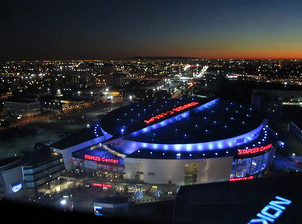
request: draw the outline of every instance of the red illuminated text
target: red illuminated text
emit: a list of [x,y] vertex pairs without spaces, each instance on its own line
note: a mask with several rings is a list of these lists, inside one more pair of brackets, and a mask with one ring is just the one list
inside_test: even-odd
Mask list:
[[118,160],[105,158],[106,157],[93,156],[85,154],[84,157],[86,159],[90,160],[103,162],[108,163],[114,163],[114,164],[118,163]]
[[272,143],[270,144],[269,144],[265,146],[258,147],[247,149],[241,149],[238,151],[238,155],[243,155],[252,154],[264,151],[270,149],[272,147]]
[[165,116],[174,114],[174,112],[178,112],[186,109],[190,107],[192,107],[198,104],[198,102],[190,102],[192,103],[185,104],[185,105],[174,108],[170,111],[164,112],[155,116],[154,116],[147,120],[144,120],[145,123],[148,124],[155,121],[156,120],[158,120]]
[[110,188],[113,186],[109,184],[97,183],[92,183],[93,186],[100,187],[105,187]]
[[236,181],[249,180],[254,178],[254,176],[250,176],[248,177],[244,177],[234,178],[230,178],[229,181]]

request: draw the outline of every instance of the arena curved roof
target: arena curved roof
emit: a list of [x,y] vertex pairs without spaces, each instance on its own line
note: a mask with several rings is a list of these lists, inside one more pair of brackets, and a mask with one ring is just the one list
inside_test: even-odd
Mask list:
[[[261,125],[263,121],[263,117],[257,112],[247,105],[233,102],[216,99],[208,102],[203,102],[193,98],[186,99],[174,99],[163,101],[157,101],[134,103],[116,110],[104,116],[100,123],[101,128],[115,137],[122,137],[126,140],[149,143],[168,144],[180,144],[195,143],[217,141],[222,139],[226,139],[241,135],[252,131]],[[172,114],[167,113],[181,107],[185,108]],[[168,120],[174,117],[173,121]],[[146,122],[151,120],[151,123]]]
[[[128,134],[145,127],[149,125],[143,122],[144,120],[148,119],[153,116],[166,112],[183,105],[191,102],[195,99],[179,98],[181,99],[158,100],[148,101],[142,101],[138,103],[133,103],[129,105],[119,108],[109,113],[102,118],[100,122],[100,125],[105,132],[110,134],[116,137],[119,136]],[[205,103],[210,100],[204,100],[199,103]]]

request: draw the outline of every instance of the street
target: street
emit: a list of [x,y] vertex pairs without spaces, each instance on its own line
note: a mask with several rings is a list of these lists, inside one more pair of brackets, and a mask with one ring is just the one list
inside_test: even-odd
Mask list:
[[103,104],[77,111],[72,111],[72,113],[58,115],[49,119],[43,119],[38,122],[28,123],[14,129],[6,130],[7,133],[2,132],[1,135],[7,135],[7,138],[0,140],[0,159],[9,158],[7,157],[15,156],[22,152],[28,152],[33,151],[34,145],[38,142],[55,142],[60,140],[60,135],[67,132],[71,133],[76,131],[82,128],[85,128],[87,124],[92,124],[100,120],[99,116],[106,113],[106,111],[110,111],[119,107],[124,104],[120,102],[118,103],[107,103]]

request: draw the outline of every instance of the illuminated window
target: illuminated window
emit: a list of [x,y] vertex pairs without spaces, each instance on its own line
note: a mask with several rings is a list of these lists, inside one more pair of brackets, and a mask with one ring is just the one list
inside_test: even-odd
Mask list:
[[240,159],[234,159],[232,163],[232,167],[230,175],[230,178],[235,178],[244,177],[248,175],[254,175],[261,172],[268,166],[272,159],[272,156],[274,152],[274,150],[272,150],[267,153],[266,154],[250,158]]
[[198,164],[196,163],[187,163],[189,164],[185,164],[185,170],[184,181],[185,185],[196,184],[197,176]]

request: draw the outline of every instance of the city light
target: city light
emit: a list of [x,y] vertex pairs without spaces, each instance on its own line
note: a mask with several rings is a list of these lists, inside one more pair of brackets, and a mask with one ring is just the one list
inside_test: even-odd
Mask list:
[[286,208],[285,205],[289,205],[293,202],[292,201],[279,196],[277,196],[274,198],[278,200],[273,200],[268,203],[261,211],[261,212],[256,215],[257,217],[256,219],[252,219],[248,224],[257,223],[264,223],[268,224],[268,222],[275,222],[275,221],[283,212]]
[[119,162],[118,160],[114,159],[107,158],[103,157],[95,156],[85,154],[84,157],[86,159],[96,161],[107,163],[111,163],[115,164]]
[[230,178],[229,181],[233,182],[238,181],[249,180],[254,179],[254,176],[250,176],[248,177],[244,177]]
[[179,112],[188,108],[192,107],[199,104],[197,103],[199,102],[190,102],[192,103],[185,104],[185,105],[174,108],[170,111],[165,112],[158,115],[154,116],[147,120],[144,120],[145,123],[148,124],[160,119],[168,115],[171,115],[175,113],[175,112]]
[[99,187],[103,187],[110,188],[113,186],[109,184],[97,183],[92,183],[92,186]]
[[238,151],[238,155],[243,155],[252,154],[264,151],[269,149],[272,148],[273,144],[271,143],[265,146],[263,146],[247,149],[239,149]]
[[[76,212],[93,213],[99,217],[83,215],[86,223],[95,218],[104,223],[109,217],[153,222],[182,223],[302,223],[302,194],[301,187],[302,161],[302,85],[302,5],[301,1],[171,1],[26,1],[1,1],[0,70],[0,204],[2,217],[42,217],[59,222]],[[42,214],[34,208],[46,207],[46,215]]]

